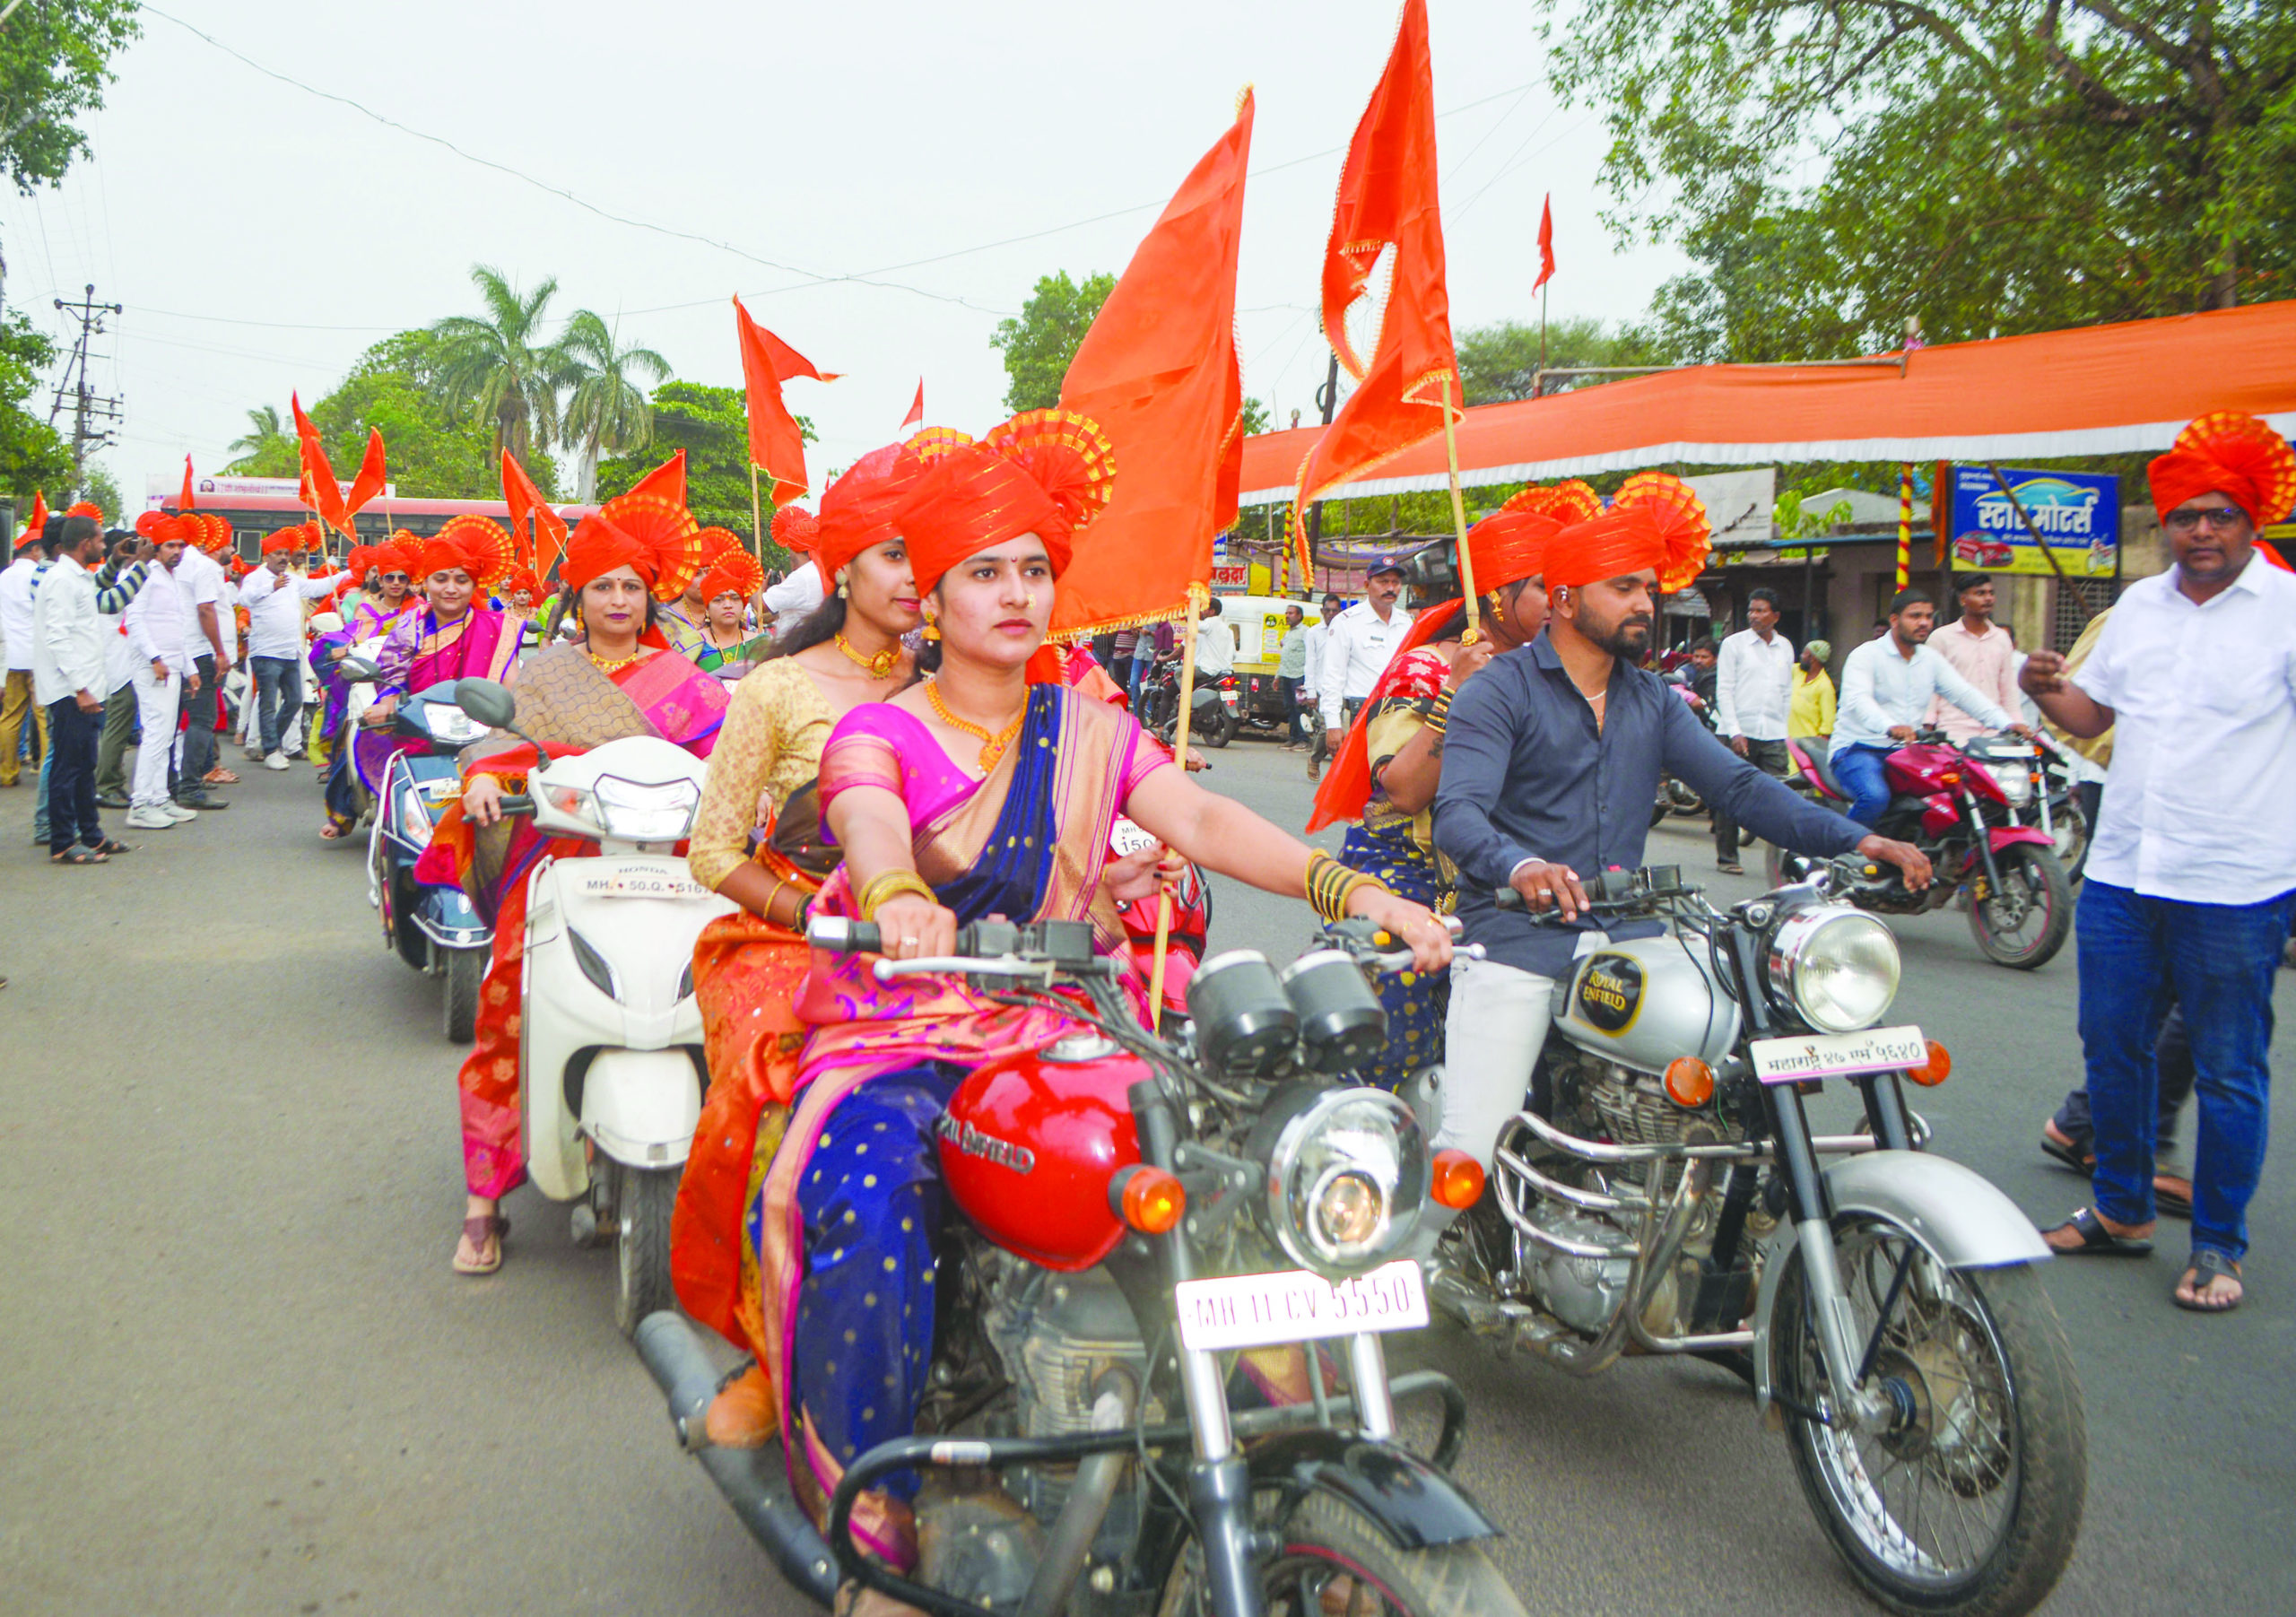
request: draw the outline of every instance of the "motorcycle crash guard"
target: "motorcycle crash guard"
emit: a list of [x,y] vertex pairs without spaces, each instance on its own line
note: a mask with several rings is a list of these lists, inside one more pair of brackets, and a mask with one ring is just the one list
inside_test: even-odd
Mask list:
[[571,1097],[581,1131],[617,1161],[637,1168],[663,1168],[683,1164],[700,1114],[701,1087],[695,1062],[683,1046],[657,1050],[600,1048],[583,1071],[579,1098]]
[[1270,1486],[1284,1490],[1286,1507],[1314,1491],[1329,1493],[1365,1515],[1399,1551],[1410,1552],[1497,1536],[1499,1532],[1461,1485],[1424,1459],[1398,1446],[1323,1428],[1309,1428],[1278,1434],[1254,1443],[1245,1451],[1255,1492]]
[[[1953,1161],[1925,1152],[1881,1150],[1838,1160],[1824,1170],[1830,1202],[1837,1213],[1866,1213],[1886,1219],[1911,1235],[1933,1258],[1949,1269],[1996,1268],[2044,1261],[2053,1255],[2031,1221],[2005,1193],[1978,1173]],[[1781,1223],[1766,1256],[1753,1320],[1753,1364],[1758,1410],[1766,1411],[1772,1401],[1769,1340],[1779,1283],[1795,1247],[1796,1232],[1791,1223]]]

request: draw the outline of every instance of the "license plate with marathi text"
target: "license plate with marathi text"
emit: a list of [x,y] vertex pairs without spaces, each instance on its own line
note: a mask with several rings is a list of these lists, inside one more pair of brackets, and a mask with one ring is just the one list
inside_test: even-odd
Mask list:
[[1214,1277],[1181,1282],[1174,1289],[1182,1345],[1192,1351],[1227,1351],[1425,1326],[1430,1317],[1420,1266],[1403,1258],[1366,1274],[1335,1282],[1305,1271]]
[[1757,1076],[1765,1083],[1789,1083],[1848,1074],[1896,1070],[1918,1065],[1928,1060],[1927,1044],[1918,1027],[1908,1025],[1837,1035],[1813,1035],[1752,1040],[1748,1048]]
[[607,879],[604,888],[604,896],[616,898],[692,899],[707,897],[710,891],[682,871],[657,867],[636,867],[615,870]]

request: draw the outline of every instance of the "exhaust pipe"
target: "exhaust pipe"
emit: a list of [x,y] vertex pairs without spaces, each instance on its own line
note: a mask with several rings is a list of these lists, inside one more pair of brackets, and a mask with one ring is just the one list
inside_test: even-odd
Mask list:
[[701,1426],[718,1380],[690,1325],[673,1309],[647,1316],[638,1326],[634,1343],[644,1364],[665,1394],[681,1447],[693,1453],[747,1530],[765,1548],[783,1578],[824,1609],[831,1608],[839,1582],[833,1555],[807,1517],[790,1498],[782,1479],[772,1474],[768,1458],[774,1450],[728,1449],[708,1445]]

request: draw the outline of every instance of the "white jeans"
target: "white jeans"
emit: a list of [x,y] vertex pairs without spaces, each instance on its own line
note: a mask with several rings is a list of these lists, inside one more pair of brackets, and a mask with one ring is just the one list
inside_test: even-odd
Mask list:
[[1552,1020],[1555,979],[1494,961],[1456,958],[1453,963],[1438,1147],[1467,1151],[1488,1170],[1505,1123],[1524,1108],[1533,1073]]
[[161,808],[170,802],[169,778],[170,760],[175,743],[184,675],[172,670],[164,684],[158,680],[148,662],[134,668],[133,676],[142,735],[131,787],[131,805],[136,808]]

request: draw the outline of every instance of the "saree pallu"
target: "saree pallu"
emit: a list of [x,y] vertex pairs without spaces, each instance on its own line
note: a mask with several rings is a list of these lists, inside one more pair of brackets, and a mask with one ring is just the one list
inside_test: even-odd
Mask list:
[[[460,883],[495,930],[490,967],[482,987],[474,1047],[458,1074],[466,1179],[471,1195],[498,1199],[525,1179],[518,1076],[525,917],[531,878],[550,860],[592,856],[596,845],[584,839],[544,837],[525,816],[475,829],[464,819],[458,801],[448,806],[414,874],[420,882]],[[605,675],[579,650],[561,646],[535,657],[517,689],[517,716],[520,727],[556,757],[582,752],[613,740],[643,735],[665,739],[704,759],[714,744],[726,700],[721,683],[666,651]],[[518,742],[504,749],[491,736],[465,750],[465,775],[493,774],[513,791],[536,761],[533,749]]]
[[[796,1006],[811,1029],[797,1072],[795,1111],[753,1206],[766,1365],[780,1397],[793,1489],[818,1520],[849,1461],[874,1444],[912,1430],[934,1339],[932,1235],[941,1214],[935,1126],[949,1094],[970,1069],[1001,1054],[1040,1047],[1074,1024],[1051,1008],[998,1006],[957,982],[935,978],[878,985],[865,959],[815,956]],[[841,722],[822,758],[822,800],[859,784],[895,791],[909,807],[915,867],[962,923],[990,916],[1089,921],[1101,953],[1121,956],[1122,923],[1100,887],[1113,820],[1137,783],[1170,762],[1123,711],[1049,685],[1033,687],[1020,739],[981,782],[964,775],[917,719],[890,704],[857,709]],[[856,1508],[856,1530],[874,1553],[899,1566],[913,1561],[912,1478],[898,1476]],[[815,915],[856,915],[850,882],[841,868],[814,901]],[[1146,1020],[1142,985],[1126,976],[1135,1011]]]
[[340,734],[346,717],[351,685],[342,676],[333,652],[338,649],[347,653],[361,641],[386,632],[405,607],[394,613],[372,602],[361,601],[345,615],[344,627],[313,637],[309,660],[315,679],[325,695],[316,735],[330,740]]
[[[442,682],[474,676],[504,681],[523,647],[525,626],[490,610],[474,610],[443,630],[428,608],[403,614],[393,625],[378,661],[383,676],[378,683],[378,695],[419,692]],[[383,774],[392,755],[411,743],[382,729],[362,730],[354,740],[352,757],[359,779],[370,795],[379,795]]]

